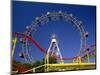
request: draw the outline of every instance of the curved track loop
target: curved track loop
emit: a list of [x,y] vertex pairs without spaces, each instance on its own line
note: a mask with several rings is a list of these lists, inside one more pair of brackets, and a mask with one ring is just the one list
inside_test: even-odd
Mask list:
[[40,46],[34,39],[29,36],[26,35],[22,33],[16,32],[13,33],[13,34],[22,36],[23,37],[29,40],[30,41],[38,48],[44,53],[46,53],[45,49]]
[[[40,51],[46,54],[46,50],[39,45],[40,44],[36,42],[33,38],[22,33],[16,32],[13,33],[13,34],[21,36],[27,39],[33,43],[36,47],[40,49]],[[74,56],[76,57],[68,58],[63,58],[63,60],[72,60],[78,57],[79,56]],[[94,47],[96,45],[92,45],[89,47]],[[92,51],[89,53],[90,54]],[[83,57],[84,57],[84,56],[83,55]]]

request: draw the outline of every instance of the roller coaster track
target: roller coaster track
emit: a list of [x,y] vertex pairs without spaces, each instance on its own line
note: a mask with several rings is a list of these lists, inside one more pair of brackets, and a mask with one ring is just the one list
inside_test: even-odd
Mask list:
[[[33,39],[33,38],[22,33],[16,32],[13,33],[13,34],[21,36],[27,39],[33,43],[37,48],[39,48],[40,51],[44,53],[46,53],[46,50],[40,46],[38,42]],[[75,56],[71,58],[63,58],[63,60],[72,60],[78,57],[79,56]],[[89,47],[94,47],[96,45],[92,45]],[[82,59],[84,57],[83,55]],[[90,54],[92,51],[89,53]],[[85,56],[86,56],[86,55],[85,54]]]
[[21,73],[28,70],[29,68],[26,67],[20,64],[14,64],[13,67],[20,73]]
[[[33,31],[35,32],[39,26],[45,24],[50,21],[53,21],[62,19],[67,22],[69,23],[73,23],[71,24],[76,27],[79,32],[80,32],[81,37],[80,41],[81,39],[81,45],[80,50],[85,50],[84,51],[85,52],[87,52],[86,49],[85,49],[87,44],[86,45],[86,40],[87,36],[86,38],[86,33],[82,25],[83,25],[82,21],[77,20],[72,14],[70,14],[64,13],[60,11],[58,12],[47,12],[47,14],[45,15],[39,16],[41,17],[36,17],[35,21],[33,21],[33,22],[28,28],[25,33],[25,34],[17,32],[15,32],[12,34],[20,36],[25,39],[27,39],[35,45],[39,50],[45,54],[47,53],[45,49],[40,46],[38,42],[34,40],[35,39],[30,36],[30,35],[32,32]],[[47,64],[41,65],[37,67],[35,67],[31,69],[28,68],[23,65],[19,64],[13,64],[13,67],[18,70],[16,72],[18,71],[20,73],[27,73],[31,71],[34,72],[36,71],[32,71],[38,69],[42,67],[46,67],[44,68],[45,72],[54,71],[61,71],[76,70],[91,69],[95,69],[96,67],[96,63],[81,62],[80,64],[80,62],[74,63],[70,62],[72,63],[68,63],[58,64],[59,63],[55,64]],[[68,58],[61,58],[64,60],[71,60],[75,59],[79,57],[79,55],[74,57]],[[88,53],[88,55],[96,55],[95,54],[95,50],[90,50]],[[85,55],[85,53],[81,56],[80,56],[83,61],[84,59],[87,55],[86,53]],[[96,45],[92,45],[89,47],[93,47]],[[12,57],[14,53],[15,52],[12,52]],[[78,53],[80,54],[81,51]],[[15,48],[14,46],[13,50]]]
[[57,71],[55,72],[60,71],[65,71],[78,70],[91,69],[95,69],[96,68],[96,64],[94,63],[68,63],[64,64],[47,64],[41,65],[37,67],[21,72],[23,71],[20,72],[22,73],[26,73],[31,72],[35,73],[35,70],[41,68],[41,67],[45,67],[46,66],[48,68],[44,68],[45,72],[49,72],[52,71],[50,72]]
[[46,64],[46,66],[48,66],[45,70],[45,72],[52,71],[65,71],[74,70],[78,70],[91,69],[95,69],[96,68],[96,64],[94,63],[66,63],[64,64]]

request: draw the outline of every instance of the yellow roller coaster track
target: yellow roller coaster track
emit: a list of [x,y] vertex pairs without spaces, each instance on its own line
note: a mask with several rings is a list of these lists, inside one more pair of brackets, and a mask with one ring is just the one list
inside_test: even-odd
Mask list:
[[45,64],[46,68],[45,66],[45,72],[54,71],[64,71],[73,70],[77,70],[90,69],[95,69],[96,68],[96,64],[94,63],[66,63],[62,64]]

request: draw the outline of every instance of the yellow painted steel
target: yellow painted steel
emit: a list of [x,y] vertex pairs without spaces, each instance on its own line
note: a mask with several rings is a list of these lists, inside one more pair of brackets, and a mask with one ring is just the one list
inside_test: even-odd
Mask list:
[[96,64],[94,63],[67,63],[65,64],[46,64],[44,65],[50,68],[46,69],[48,68],[45,68],[45,72],[54,71],[65,71],[72,70],[76,70],[89,69],[95,69],[96,68]]
[[44,68],[45,72],[48,72],[49,70],[49,66],[46,65],[49,64],[49,58],[48,54],[46,54],[45,59],[45,64],[46,64]]
[[[49,66],[46,65],[49,64],[49,56],[50,55],[46,54],[45,59],[45,64],[46,64],[44,68],[46,73],[47,72],[49,71]],[[64,61],[62,59],[61,62],[58,64],[64,64]]]
[[77,58],[73,59],[73,63],[82,63],[82,59],[79,55]]
[[[31,72],[35,73],[35,70],[40,68],[43,67],[44,67],[44,71],[46,72],[55,71],[66,71],[73,70],[77,70],[90,69],[95,69],[96,67],[96,63],[67,63],[63,64],[47,64],[41,65],[37,67],[35,67],[29,70],[22,72],[24,73]],[[48,68],[45,68],[46,65]]]
[[87,55],[88,63],[90,62],[90,58],[88,53]]
[[44,68],[45,72],[54,71],[62,70],[60,71],[64,70],[68,71],[66,70],[74,70],[87,69],[92,69],[96,68],[96,64],[95,63],[91,63],[88,61],[87,63],[83,62],[82,61],[81,57],[80,56],[75,59],[73,63],[66,63],[62,62],[64,63],[54,64],[49,64],[49,59],[47,54],[45,57],[45,66],[44,64],[45,67]]
[[46,64],[49,66],[69,66],[82,65],[86,65],[84,66],[89,65],[95,65],[95,63],[66,63],[62,64]]
[[15,37],[12,41],[13,46],[12,49],[12,57],[13,57],[16,45],[17,41],[17,37]]

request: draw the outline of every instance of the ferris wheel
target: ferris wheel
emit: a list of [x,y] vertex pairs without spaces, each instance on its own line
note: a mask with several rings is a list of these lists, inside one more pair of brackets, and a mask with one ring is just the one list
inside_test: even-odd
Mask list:
[[[66,12],[59,11],[57,12],[47,12],[46,14],[39,17],[36,17],[34,21],[33,21],[31,25],[27,26],[26,27],[25,33],[24,31],[23,33],[15,32],[13,33],[13,37],[12,39],[17,37],[18,38],[18,42],[21,43],[22,47],[22,51],[19,55],[20,57],[25,59],[27,63],[28,62],[31,63],[32,61],[32,56],[30,54],[30,42],[31,42],[38,48],[39,48],[40,51],[44,53],[47,53],[47,51],[43,48],[39,44],[36,40],[35,41],[33,36],[32,38],[32,34],[36,32],[41,25],[44,25],[48,23],[49,22],[53,21],[62,20],[68,23],[77,29],[80,34],[80,40],[79,38],[80,42],[80,50],[78,54],[79,55],[77,55],[74,57],[70,58],[62,57],[63,60],[71,60],[79,56],[80,56],[85,53],[88,53],[88,50],[86,50],[87,46],[87,41],[86,43],[88,36],[88,32],[86,32],[83,26],[83,22],[80,20],[79,20],[74,16],[73,15],[73,14],[66,13]],[[14,49],[16,47],[12,47],[14,51]]]

